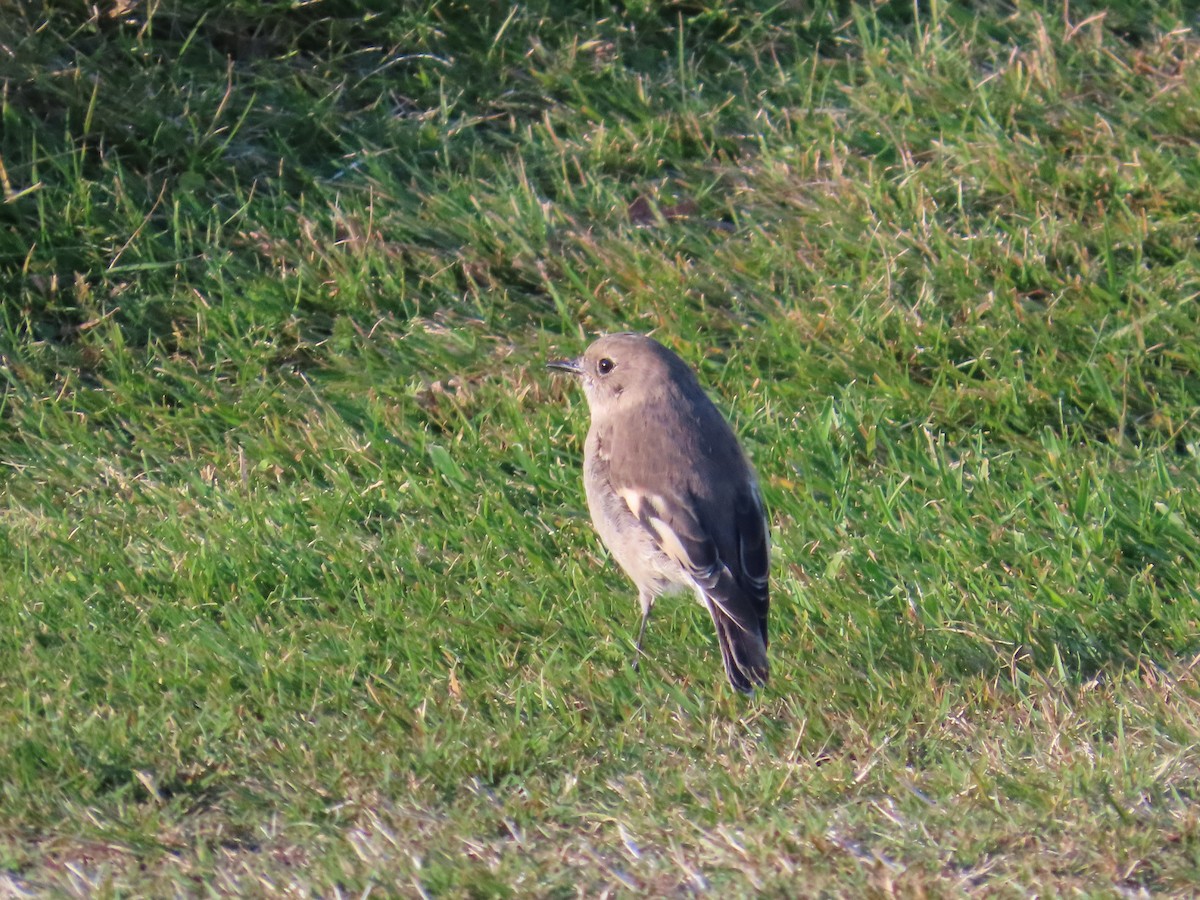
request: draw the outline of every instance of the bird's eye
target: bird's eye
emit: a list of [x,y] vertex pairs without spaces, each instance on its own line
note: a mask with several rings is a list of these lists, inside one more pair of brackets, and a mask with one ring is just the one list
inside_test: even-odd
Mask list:
[[607,374],[612,371],[616,364],[610,358],[601,358],[598,363],[597,368],[600,374],[603,375]]

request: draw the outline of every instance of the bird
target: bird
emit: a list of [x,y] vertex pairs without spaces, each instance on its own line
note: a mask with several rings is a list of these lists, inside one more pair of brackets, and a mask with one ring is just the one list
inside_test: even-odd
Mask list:
[[769,532],[766,511],[755,473],[733,430],[704,391],[692,369],[677,354],[650,337],[632,332],[600,336],[577,358],[548,361],[547,367],[576,377],[582,385],[591,416],[584,451],[584,486],[591,518],[601,540],[637,588],[641,617],[633,665],[636,670],[652,607],[659,596],[691,590],[712,616],[727,678],[734,689],[747,694],[768,682]]

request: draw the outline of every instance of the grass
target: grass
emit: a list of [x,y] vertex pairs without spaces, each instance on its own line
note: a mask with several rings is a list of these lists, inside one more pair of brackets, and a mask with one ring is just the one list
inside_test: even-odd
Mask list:
[[[1189,895],[1200,876],[1200,489],[1199,41],[1190,4],[851,4],[455,4],[63,3],[21,3],[0,22],[0,287],[0,889],[9,893],[508,896],[637,895]],[[773,523],[772,685],[747,701],[725,685],[706,613],[692,603],[659,603],[641,672],[628,668],[638,615],[632,590],[592,535],[580,486],[583,399],[542,364],[612,329],[652,331],[691,362],[737,426],[760,472]]]

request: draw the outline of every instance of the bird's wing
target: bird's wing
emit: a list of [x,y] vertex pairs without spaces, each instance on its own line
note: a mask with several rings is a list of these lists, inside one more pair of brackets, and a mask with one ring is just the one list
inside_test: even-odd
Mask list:
[[716,545],[704,532],[689,503],[680,498],[653,493],[636,488],[624,488],[618,491],[631,512],[654,537],[661,550],[681,565],[688,574],[704,586],[718,575],[721,562]]
[[763,623],[765,640],[765,625],[769,607],[768,579],[769,575],[769,533],[765,508],[758,486],[752,482],[752,489],[748,495],[742,495],[734,506],[733,515],[734,532],[737,536],[737,565],[733,573],[754,602]]
[[679,564],[705,596],[715,603],[744,630],[761,633],[765,643],[768,606],[767,572],[768,558],[765,521],[757,494],[734,505],[725,512],[733,517],[732,529],[726,528],[721,532],[737,534],[737,549],[728,548],[724,559],[715,534],[701,519],[692,497],[658,494],[635,488],[626,488],[618,491],[631,512],[652,535],[662,551]]

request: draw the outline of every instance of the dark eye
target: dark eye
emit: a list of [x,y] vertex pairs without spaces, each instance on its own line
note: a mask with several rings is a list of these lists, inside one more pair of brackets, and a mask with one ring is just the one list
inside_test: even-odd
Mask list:
[[603,375],[607,374],[612,371],[616,364],[610,358],[603,358],[599,360],[597,367],[600,374]]

